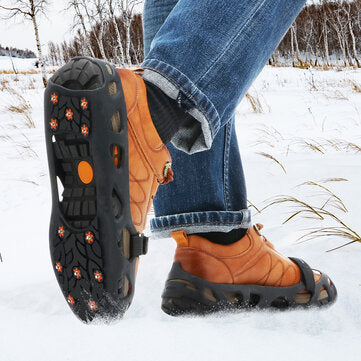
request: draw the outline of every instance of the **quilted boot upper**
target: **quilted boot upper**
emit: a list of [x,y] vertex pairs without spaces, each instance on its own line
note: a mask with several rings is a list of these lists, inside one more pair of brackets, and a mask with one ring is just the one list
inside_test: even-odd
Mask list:
[[160,138],[153,124],[149,110],[147,101],[147,97],[145,84],[141,76],[134,71],[126,69],[117,69],[119,75],[121,80],[126,104],[128,121],[129,172],[129,181],[130,203],[132,219],[135,227],[139,233],[143,232],[146,222],[146,216],[149,210],[159,184],[165,184],[172,180],[171,157],[166,147]]
[[[229,245],[222,245],[213,243],[202,237],[195,235],[188,235],[183,231],[174,232],[170,235],[176,240],[178,246],[175,255],[175,262],[180,262],[181,266],[183,270],[208,281],[216,283],[237,284],[251,284],[284,287],[294,285],[300,282],[301,278],[301,274],[299,268],[293,261],[277,252],[274,247],[259,231],[262,227],[260,224],[248,229],[246,235],[236,242]],[[319,275],[315,273],[315,280],[319,280]]]

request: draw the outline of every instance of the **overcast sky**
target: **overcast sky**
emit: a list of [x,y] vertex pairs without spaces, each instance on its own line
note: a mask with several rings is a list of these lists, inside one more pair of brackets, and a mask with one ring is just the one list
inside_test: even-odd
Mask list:
[[[57,0],[55,1],[51,1],[49,6],[48,19],[43,16],[39,17],[39,24],[40,40],[44,47],[45,52],[47,49],[46,43],[51,40],[59,42],[69,37],[71,33],[72,15],[63,13],[66,6],[67,0]],[[19,18],[15,21],[13,20],[6,20],[0,19],[0,44],[3,46],[10,46],[24,49],[27,48],[35,51],[36,47],[34,37],[34,30],[31,22]],[[6,1],[0,0],[1,4]]]
[[[42,15],[39,19],[39,30],[40,40],[46,53],[47,49],[47,43],[51,40],[57,43],[69,39],[73,33],[72,28],[73,16],[68,10],[65,14],[64,8],[65,9],[69,0],[50,0],[48,9],[47,18]],[[25,22],[20,18],[15,21],[13,20],[4,20],[0,18],[0,44],[4,47],[9,46],[23,49],[27,48],[35,51],[36,49],[33,26],[30,20]],[[0,0],[0,4],[8,4],[10,0]],[[138,9],[141,10],[142,6]]]

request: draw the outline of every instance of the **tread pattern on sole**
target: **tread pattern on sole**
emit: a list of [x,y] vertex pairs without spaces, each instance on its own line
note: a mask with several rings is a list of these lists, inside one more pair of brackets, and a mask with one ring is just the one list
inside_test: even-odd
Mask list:
[[[88,142],[83,135],[74,133],[75,132],[81,133],[81,124],[86,124],[83,122],[76,124],[76,120],[82,118],[82,112],[74,108],[73,115],[73,121],[69,122],[65,117],[65,113],[60,111],[56,105],[53,105],[52,116],[54,113],[60,114],[64,113],[63,118],[58,117],[59,130],[52,130],[53,134],[53,140],[52,144],[56,166],[57,175],[61,180],[64,187],[61,203],[61,208],[68,222],[77,228],[83,228],[89,226],[91,222],[96,216],[96,189],[95,180],[87,184],[81,181],[77,173],[78,166],[81,161],[87,161],[91,166],[93,163]],[[90,113],[87,109],[86,125],[89,130],[90,127]],[[61,96],[60,99],[67,99],[67,96]],[[67,132],[72,130],[74,131],[68,134]],[[63,102],[69,103],[68,100]]]
[[[54,227],[51,238],[52,244],[52,256],[57,277],[60,286],[70,306],[83,318],[90,319],[102,304],[104,297],[104,289],[103,285],[104,279],[102,249],[99,241],[100,237],[97,221],[96,192],[95,178],[88,184],[83,183],[79,177],[77,169],[80,162],[85,161],[92,165],[93,163],[87,138],[91,127],[91,117],[90,106],[85,97],[70,97],[54,91],[50,96],[57,100],[51,102],[51,120],[56,119],[57,123],[56,129],[49,123],[52,136],[52,143],[56,173],[61,181],[64,188],[59,204],[66,223],[77,229],[84,229],[84,232],[74,232],[62,224],[62,220],[58,219],[59,228]],[[81,132],[86,126],[87,134]],[[88,312],[83,311],[88,307]]]
[[[120,80],[115,70],[103,62],[87,58],[75,58],[54,74],[45,93],[45,121],[47,145],[53,195],[53,208],[50,226],[50,248],[54,270],[65,299],[76,315],[86,322],[101,317],[109,320],[120,317],[129,306],[134,293],[134,274],[136,258],[129,257],[124,247],[124,234],[132,237],[137,234],[131,219],[130,208],[125,203],[129,181],[124,175],[127,166],[127,137],[125,105]],[[82,161],[90,172],[91,176],[80,176],[79,165]],[[117,114],[117,133],[112,131],[112,117],[115,110]],[[60,179],[63,189],[61,196],[56,191],[56,178]],[[93,134],[95,124],[98,130],[96,141]],[[117,144],[116,152],[111,151],[111,144]],[[96,162],[105,170],[100,172],[96,168]],[[113,94],[109,94],[108,87],[112,83]],[[95,101],[98,105],[96,109],[92,108]],[[102,108],[108,98],[109,104]],[[107,197],[109,187],[109,200]]]
[[[179,262],[175,262],[170,272],[162,297],[162,307],[163,311],[170,315],[175,316],[188,314],[201,315],[222,311],[233,311],[257,308],[257,309],[270,308],[277,309],[302,308],[313,306],[323,307],[331,304],[337,299],[337,292],[335,287],[325,273],[317,283],[315,293],[310,296],[307,302],[299,303],[296,302],[296,296],[306,288],[302,282],[296,285],[287,287],[277,287],[253,285],[222,284],[210,282],[184,271]],[[321,287],[323,287],[328,291],[321,296]]]
[[80,57],[72,60],[56,72],[51,79],[53,83],[58,84],[68,89],[79,90],[87,89],[88,90],[93,90],[99,88],[99,85],[104,83],[104,77],[101,70],[98,65],[86,58],[80,58]]
[[[104,281],[102,251],[99,239],[99,231],[95,220],[86,232],[74,233],[61,224],[58,229],[62,227],[61,236],[58,231],[53,236],[53,259],[58,281],[63,291],[65,298],[71,296],[72,300],[71,306],[77,306],[78,301],[85,299],[93,300],[96,304],[100,304],[102,300],[104,291],[103,282]],[[99,281],[99,274],[102,276]]]

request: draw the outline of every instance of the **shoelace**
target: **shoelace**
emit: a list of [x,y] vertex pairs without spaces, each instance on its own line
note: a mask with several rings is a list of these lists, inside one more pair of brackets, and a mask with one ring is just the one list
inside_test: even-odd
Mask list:
[[262,234],[259,232],[265,227],[261,224],[258,223],[254,226],[256,226],[256,230],[257,232],[263,240],[267,246],[274,250],[275,248],[273,244]]

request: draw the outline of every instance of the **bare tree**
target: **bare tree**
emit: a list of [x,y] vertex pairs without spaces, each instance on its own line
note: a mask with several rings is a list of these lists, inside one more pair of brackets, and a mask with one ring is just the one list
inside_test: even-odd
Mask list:
[[134,14],[133,17],[130,30],[131,48],[131,56],[133,64],[139,64],[143,61],[144,57],[144,50],[143,35],[142,16],[139,14]]
[[298,25],[300,36],[300,46],[305,50],[303,51],[305,58],[305,64],[313,64],[314,59],[314,65],[318,63],[319,44],[320,40],[317,36],[317,32],[316,28],[317,26],[317,22],[315,18],[315,14],[312,12],[313,8],[305,9],[305,18],[303,24]]
[[46,73],[45,66],[42,53],[37,21],[37,17],[41,14],[45,14],[46,8],[48,4],[48,0],[11,0],[9,6],[0,5],[0,9],[4,10],[7,14],[3,17],[7,19],[19,17],[32,21],[34,30],[36,44],[38,55],[39,62],[41,70],[43,83],[45,88],[47,85],[47,78]]
[[[292,61],[293,64],[299,62],[300,53],[305,62],[315,66],[319,65],[320,58],[325,66],[332,66],[332,62],[336,61],[335,65],[341,60],[344,66],[353,65],[361,66],[360,51],[361,53],[361,0],[319,0],[307,4],[301,12],[279,45],[276,54],[280,54],[285,60]],[[298,43],[299,54],[297,50]]]
[[320,18],[319,20],[322,25],[323,46],[324,46],[325,61],[327,66],[330,66],[329,46],[328,41],[328,36],[329,30],[327,22],[327,1],[323,0],[323,2],[320,14]]
[[143,31],[138,29],[142,27],[141,18],[136,16],[135,11],[138,5],[142,3],[142,0],[68,0],[68,7],[73,9],[75,13],[76,24],[82,31],[73,40],[73,44],[68,44],[69,48],[67,52],[70,56],[71,49],[78,45],[79,41],[83,38],[84,42],[87,46],[89,54],[94,57],[100,57],[106,60],[110,59],[118,64],[122,66],[130,65],[134,62],[139,63],[143,57]]
[[80,0],[70,0],[69,2],[68,9],[73,7],[75,14],[75,23],[80,25],[83,33],[84,40],[90,56],[95,57],[95,55],[91,45],[90,35],[89,31],[86,26],[84,16],[84,12],[82,8],[84,4],[85,3],[78,1]]
[[329,8],[328,16],[329,22],[331,26],[334,30],[336,33],[340,48],[343,56],[344,62],[344,66],[347,66],[347,56],[346,41],[346,37],[347,21],[346,23],[345,18],[343,15],[342,8],[340,7],[335,10],[331,8]]
[[14,73],[14,74],[18,74],[18,73],[13,60],[12,51],[11,46],[8,51],[8,53],[12,66]]
[[58,65],[59,65],[58,60],[58,51],[57,46],[54,42],[50,41],[48,44],[48,58],[53,66]]
[[294,33],[292,29],[292,28],[288,31],[290,31],[290,35],[291,47],[291,54],[292,64],[293,68],[295,66],[294,55],[295,54],[294,49]]
[[73,9],[75,13],[75,23],[82,29],[82,36],[86,44],[87,50],[90,56],[96,57],[94,49],[92,45],[92,38],[94,38],[102,59],[107,60],[103,41],[105,27],[107,23],[108,15],[106,9],[106,0],[69,0],[68,7]]
[[127,63],[129,64],[133,63],[131,61],[130,51],[131,45],[131,35],[130,33],[131,29],[131,25],[134,14],[135,8],[143,1],[139,0],[117,0],[118,2],[118,7],[121,15],[121,19],[125,29],[125,58]]
[[117,49],[119,52],[119,56],[117,56],[117,63],[118,63],[122,66],[124,66],[126,62],[125,60],[124,53],[124,49],[122,41],[122,39],[118,25],[116,21],[115,11],[114,4],[114,0],[107,0],[108,9],[109,11],[109,15],[110,21],[114,29],[116,35]]
[[65,63],[69,62],[71,57],[70,58],[69,51],[69,47],[67,43],[65,42],[67,41],[63,41],[61,44],[61,47],[62,57]]
[[[105,1],[103,0],[90,0],[90,3],[92,6],[92,10],[93,10],[92,14],[91,19],[95,20],[96,24],[95,25],[96,29],[95,33],[96,39],[101,55],[104,60],[107,60],[104,47],[103,39],[105,23],[105,19],[104,16],[106,12],[105,7]],[[83,2],[88,1],[87,7],[88,6],[89,8],[89,0],[85,0],[83,0]]]
[[357,55],[356,40],[355,35],[353,30],[353,26],[351,14],[351,4],[346,2],[342,5],[344,5],[344,8],[343,9],[346,15],[348,24],[348,29],[351,37],[352,43],[353,57],[356,63],[358,68],[360,68],[361,66]]
[[303,63],[300,52],[299,47],[297,36],[297,25],[295,22],[291,27],[291,32],[293,32],[293,39],[295,46],[296,54],[299,65],[300,66],[302,67],[303,65]]

